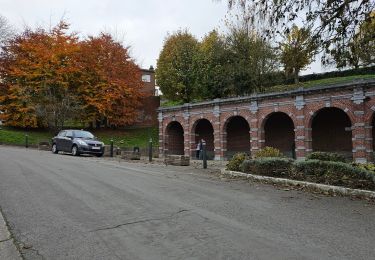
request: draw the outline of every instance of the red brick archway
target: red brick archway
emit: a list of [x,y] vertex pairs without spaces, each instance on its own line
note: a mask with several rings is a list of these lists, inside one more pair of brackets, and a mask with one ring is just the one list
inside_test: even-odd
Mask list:
[[[228,159],[236,152],[252,153],[258,151],[267,145],[277,147],[290,156],[295,151],[296,159],[304,159],[314,150],[329,151],[342,153],[359,163],[363,163],[374,160],[373,151],[375,147],[375,120],[373,116],[375,109],[375,80],[362,80],[357,82],[315,87],[317,88],[297,89],[283,92],[259,94],[243,97],[237,97],[185,104],[181,106],[160,108],[158,117],[159,121],[159,150],[161,155],[169,139],[166,129],[171,120],[180,122],[184,131],[184,155],[193,155],[196,145],[196,126],[202,118],[209,121],[213,129],[215,160]],[[207,127],[201,126],[204,130],[197,130],[199,132],[207,132]]]
[[334,107],[326,107],[328,108],[323,108],[317,111],[314,115],[311,122],[312,136],[312,150],[317,151],[336,152],[342,154],[351,159],[352,157],[352,134],[351,129],[352,123],[348,115],[342,110],[338,108]]
[[165,149],[167,154],[184,155],[184,131],[182,126],[179,122],[175,121],[173,121],[168,124],[166,131],[167,141],[165,145]]
[[230,158],[236,153],[242,152],[250,154],[250,128],[249,124],[246,119],[241,116],[233,116],[228,119],[224,125],[224,129],[226,138],[225,147],[226,150],[225,155],[226,158]]
[[264,119],[262,128],[264,133],[265,146],[273,147],[278,149],[285,155],[289,157],[295,157],[295,133],[294,129],[295,127],[293,121],[286,113],[282,112],[275,112],[270,114]]
[[214,152],[214,130],[212,125],[210,121],[206,119],[202,118],[204,119],[200,119],[195,122],[192,128],[192,133],[194,137],[194,148],[192,152],[194,158],[195,154],[195,149],[199,141],[203,139],[206,143],[207,158],[211,160],[212,158],[213,160],[215,155]]

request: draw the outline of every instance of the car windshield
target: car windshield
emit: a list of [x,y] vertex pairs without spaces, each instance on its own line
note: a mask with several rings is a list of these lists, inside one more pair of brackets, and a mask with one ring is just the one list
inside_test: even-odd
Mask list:
[[75,138],[93,139],[94,139],[94,137],[90,132],[84,131],[74,131],[74,134]]

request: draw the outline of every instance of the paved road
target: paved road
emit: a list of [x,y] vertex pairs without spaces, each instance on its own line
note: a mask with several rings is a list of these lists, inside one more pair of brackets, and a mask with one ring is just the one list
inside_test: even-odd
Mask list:
[[375,206],[364,201],[353,201],[347,198],[324,197],[298,191],[284,191],[271,186],[240,181],[221,180],[215,176],[196,169],[114,162],[103,159],[75,157],[67,155],[54,155],[50,153],[0,146],[0,205],[16,239],[24,248],[22,252],[25,259],[305,259],[374,259],[375,223]]

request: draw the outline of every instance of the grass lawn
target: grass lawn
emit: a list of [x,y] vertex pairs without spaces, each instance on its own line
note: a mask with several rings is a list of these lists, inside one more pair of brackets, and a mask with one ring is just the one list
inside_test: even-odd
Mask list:
[[103,129],[90,131],[97,137],[106,144],[110,144],[110,140],[113,139],[115,145],[121,147],[132,147],[136,146],[141,147],[147,147],[150,137],[152,138],[153,142],[153,147],[158,146],[158,127],[152,127],[150,128],[141,128],[133,129],[119,130]]
[[[153,141],[153,147],[158,146],[158,127],[152,127],[150,128],[126,129],[116,130],[108,129],[90,130],[95,136],[106,144],[110,144],[110,140],[113,139],[115,146],[126,147],[131,147],[136,146],[143,147],[147,147],[150,136]],[[29,144],[32,145],[37,145],[41,141],[50,141],[55,133],[47,130],[40,129],[36,129],[28,130],[16,128],[6,127],[3,126],[0,132],[0,143],[4,144],[17,145],[25,145],[25,135],[28,134]]]

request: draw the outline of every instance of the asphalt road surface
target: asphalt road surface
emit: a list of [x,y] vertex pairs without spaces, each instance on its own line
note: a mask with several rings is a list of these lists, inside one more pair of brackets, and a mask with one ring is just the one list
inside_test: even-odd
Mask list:
[[25,259],[222,259],[375,259],[375,205],[364,201],[338,197],[327,197],[299,191],[288,191],[268,185],[221,179],[200,169],[110,161],[103,159],[57,155],[47,152],[0,146],[0,206]]

